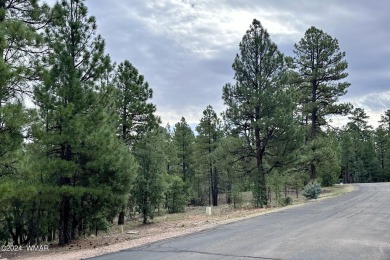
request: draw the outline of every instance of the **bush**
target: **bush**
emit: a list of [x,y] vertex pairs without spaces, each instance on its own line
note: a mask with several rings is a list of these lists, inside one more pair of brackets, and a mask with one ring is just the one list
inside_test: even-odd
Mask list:
[[321,182],[322,186],[326,187],[330,187],[337,182],[338,175],[327,173],[329,174],[324,174],[322,177],[322,178]]
[[232,191],[232,195],[233,205],[234,208],[237,208],[242,206],[244,201],[242,194],[239,189],[238,187],[234,187]]
[[317,199],[321,193],[321,185],[317,182],[311,182],[313,183],[308,183],[304,188],[302,195],[307,199]]
[[180,177],[176,176],[170,176],[169,184],[168,188],[166,192],[166,204],[168,211],[168,213],[175,213],[184,212],[185,208],[187,204],[187,198],[186,187],[184,182]]
[[283,206],[287,206],[292,204],[293,203],[293,199],[292,198],[288,196],[289,197],[283,198],[282,197],[279,201],[279,203]]

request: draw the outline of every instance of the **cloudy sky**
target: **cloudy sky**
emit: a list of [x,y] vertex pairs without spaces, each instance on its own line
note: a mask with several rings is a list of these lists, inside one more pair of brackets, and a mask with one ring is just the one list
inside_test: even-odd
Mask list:
[[[90,15],[96,15],[99,33],[105,38],[108,52],[114,61],[118,63],[127,59],[143,74],[154,91],[153,103],[157,105],[157,112],[161,117],[164,125],[168,123],[174,125],[183,115],[190,124],[197,124],[202,116],[202,112],[210,103],[218,113],[223,111],[222,88],[225,83],[233,82],[233,71],[231,65],[238,50],[238,44],[254,18],[260,20],[282,52],[288,55],[293,55],[292,51],[294,43],[298,42],[310,26],[316,26],[339,40],[340,49],[346,52],[346,58],[349,64],[347,81],[352,84],[342,101],[351,102],[354,106],[364,108],[370,117],[370,123],[376,126],[382,112],[390,108],[390,14],[390,2],[384,1],[349,0],[340,1],[286,0],[271,1],[267,0],[191,0],[86,0]],[[346,122],[341,119],[333,119],[337,122]]]

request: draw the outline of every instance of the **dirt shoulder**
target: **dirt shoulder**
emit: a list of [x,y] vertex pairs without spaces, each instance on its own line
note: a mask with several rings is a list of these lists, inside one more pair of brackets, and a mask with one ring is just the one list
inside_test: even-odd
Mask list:
[[[19,252],[0,252],[0,259],[40,259],[44,260],[55,259],[67,260],[76,259],[83,259],[139,246],[169,238],[192,233],[212,228],[216,226],[233,222],[298,206],[305,204],[307,202],[302,198],[295,199],[294,204],[286,207],[273,207],[265,209],[261,209],[245,208],[235,209],[227,205],[224,205],[212,208],[212,215],[205,215],[205,207],[188,207],[185,213],[173,214],[166,215],[155,218],[152,224],[143,225],[138,222],[133,222],[129,221],[124,227],[124,232],[117,226],[113,226],[109,232],[98,235],[76,240],[71,244],[64,247],[60,247],[50,244],[32,251],[23,246]],[[356,189],[355,185],[340,185],[329,188],[326,188],[319,200],[331,198]]]

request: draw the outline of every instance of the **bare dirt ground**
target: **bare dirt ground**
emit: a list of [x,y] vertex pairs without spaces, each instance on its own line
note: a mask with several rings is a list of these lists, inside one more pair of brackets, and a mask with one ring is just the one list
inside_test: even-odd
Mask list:
[[[115,225],[111,228],[109,232],[102,232],[97,237],[91,236],[77,240],[65,247],[59,247],[55,245],[48,244],[48,250],[38,251],[28,251],[26,247],[17,252],[0,252],[0,259],[41,259],[45,260],[54,259],[83,259],[138,246],[168,238],[179,236],[211,228],[220,225],[278,211],[287,207],[254,208],[250,208],[249,205],[245,205],[241,208],[234,208],[225,204],[220,206],[212,208],[212,215],[205,215],[205,207],[188,207],[185,213],[163,215],[155,218],[151,224],[143,225],[140,222],[128,221],[124,227],[123,232],[119,226]],[[325,188],[319,200],[333,197],[348,192],[353,191],[355,187],[352,185],[344,185]],[[298,206],[308,202],[301,198],[294,198],[294,203],[290,207]]]

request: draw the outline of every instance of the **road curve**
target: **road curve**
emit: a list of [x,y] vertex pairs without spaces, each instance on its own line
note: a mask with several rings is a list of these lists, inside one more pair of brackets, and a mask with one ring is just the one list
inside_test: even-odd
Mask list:
[[300,207],[292,208],[242,221],[224,225],[208,230],[180,237],[165,240],[140,247],[130,249],[94,258],[98,260],[141,259],[288,259],[390,259],[390,183],[378,183],[374,184],[358,184],[357,190],[333,199],[312,202]]

